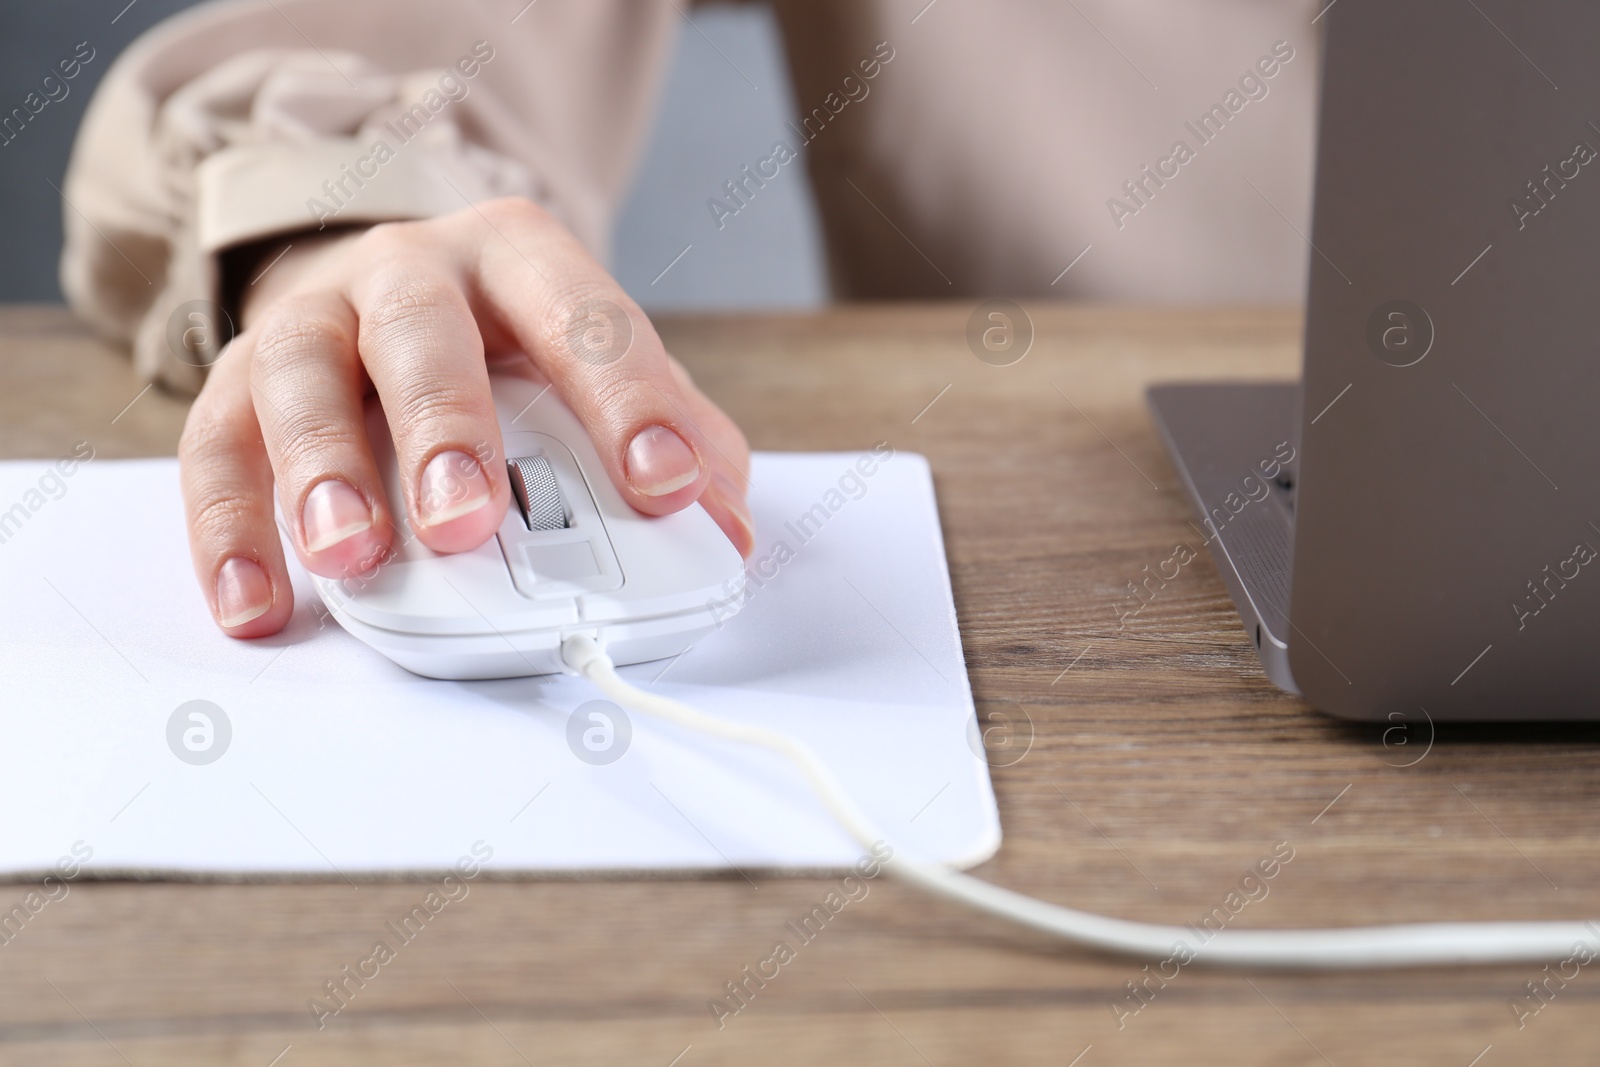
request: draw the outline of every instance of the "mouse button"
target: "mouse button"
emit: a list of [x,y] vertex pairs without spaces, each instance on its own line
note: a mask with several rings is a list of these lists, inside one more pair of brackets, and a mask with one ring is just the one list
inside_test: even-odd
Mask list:
[[506,457],[512,461],[519,457],[546,454],[552,449],[560,451],[570,451],[558,438],[547,433],[527,430],[505,430],[502,434]]
[[439,558],[442,554],[431,549],[414,534],[409,523],[401,516],[395,516],[393,520],[394,532],[389,553],[385,565],[397,563],[416,563]]
[[739,595],[743,587],[744,560],[701,506],[696,505],[671,515],[652,518],[631,515],[626,521],[614,518],[609,530],[628,574],[627,586],[619,591],[597,591],[580,599],[579,608],[583,621],[606,621],[707,610]]
[[595,592],[619,589],[624,585],[622,573],[608,542],[602,537],[592,537],[593,527],[588,530],[570,529],[529,533],[515,515],[502,528],[499,539],[505,563],[517,592],[537,602],[560,598],[568,600]]
[[560,581],[577,582],[600,577],[601,569],[592,546],[588,540],[549,544],[527,544],[522,547],[528,562],[538,582]]
[[532,529],[519,510],[510,510],[499,531],[499,541],[515,587],[522,596],[539,601],[616,590],[625,584],[624,573],[599,509],[577,458],[563,443],[547,434],[521,432],[508,436],[506,446],[511,462],[537,456],[547,462],[563,503],[566,522],[562,527]]
[[576,618],[576,606],[556,604],[540,605],[535,618],[528,617],[530,605],[518,595],[509,579],[498,546],[491,542],[469,551],[413,562],[389,561],[344,597],[344,608],[358,621],[390,631],[418,634],[472,634],[507,630],[534,625],[558,625]]

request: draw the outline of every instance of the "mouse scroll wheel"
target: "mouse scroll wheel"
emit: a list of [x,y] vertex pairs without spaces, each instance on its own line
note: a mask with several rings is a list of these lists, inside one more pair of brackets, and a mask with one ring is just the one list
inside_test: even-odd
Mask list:
[[513,459],[508,462],[508,473],[515,496],[530,531],[546,531],[566,528],[568,524],[562,498],[552,466],[544,455]]

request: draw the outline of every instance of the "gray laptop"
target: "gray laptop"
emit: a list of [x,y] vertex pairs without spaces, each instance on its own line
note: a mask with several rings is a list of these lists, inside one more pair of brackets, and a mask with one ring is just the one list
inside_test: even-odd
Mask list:
[[1151,388],[1149,404],[1269,678],[1332,715],[1369,721],[1600,719],[1600,61],[1600,4],[1496,0],[1338,0],[1323,17],[1325,53],[1302,382],[1170,384]]

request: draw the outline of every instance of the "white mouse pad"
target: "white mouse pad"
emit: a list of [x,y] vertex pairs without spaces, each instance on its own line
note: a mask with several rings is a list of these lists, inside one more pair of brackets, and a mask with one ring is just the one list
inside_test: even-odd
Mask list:
[[[176,460],[0,463],[0,812],[0,876],[90,875],[351,878],[444,872],[466,859],[489,874],[843,868],[863,852],[834,825],[798,775],[776,757],[624,714],[572,676],[465,683],[421,680],[388,662],[327,619],[296,563],[297,612],[284,634],[253,642],[235,642],[214,630],[193,578],[182,525]],[[997,809],[976,729],[928,466],[916,454],[758,454],[751,491],[759,547],[748,567],[751,596],[744,610],[677,660],[627,667],[624,676],[716,714],[792,731],[822,755],[895,848],[964,867],[988,858],[1000,844]]]

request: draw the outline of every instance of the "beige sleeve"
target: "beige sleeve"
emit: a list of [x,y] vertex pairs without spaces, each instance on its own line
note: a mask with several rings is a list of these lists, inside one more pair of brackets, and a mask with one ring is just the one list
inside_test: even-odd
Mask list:
[[597,256],[604,257],[613,217],[637,155],[675,28],[672,5],[621,0],[521,4],[499,0],[228,0],[203,5],[155,27],[119,58],[98,89],[81,126],[64,184],[66,243],[60,267],[62,285],[74,310],[109,338],[131,345],[141,375],[183,390],[196,391],[227,327],[216,324],[220,256],[229,248],[279,234],[448,213],[484,199],[507,195],[529,196],[554,211]]

